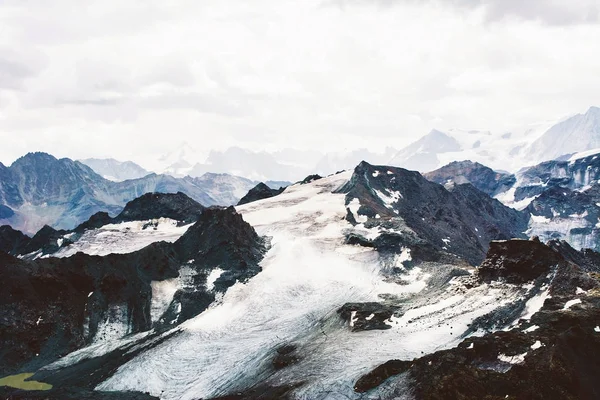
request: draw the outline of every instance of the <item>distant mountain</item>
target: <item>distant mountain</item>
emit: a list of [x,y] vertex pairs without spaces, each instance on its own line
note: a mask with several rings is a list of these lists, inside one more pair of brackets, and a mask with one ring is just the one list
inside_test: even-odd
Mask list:
[[536,140],[526,152],[528,160],[535,162],[554,159],[562,155],[600,148],[600,108],[591,106],[585,114],[578,114],[568,119],[553,126],[537,140]]
[[231,147],[224,151],[211,151],[205,163],[197,163],[191,168],[187,174],[194,177],[201,176],[208,172],[217,173],[225,173],[244,177],[255,181],[276,180],[295,181],[306,175],[306,168],[285,164],[277,160],[273,154],[266,152],[255,152],[237,147]]
[[529,218],[526,232],[528,236],[537,236],[543,241],[555,239],[565,240],[577,250],[587,248],[600,250],[600,151],[577,154],[567,159],[548,161],[521,170],[513,175],[494,171],[478,163],[467,162],[455,162],[425,175],[429,179],[438,183],[442,183],[449,187],[464,182],[468,182],[510,207],[520,210]]
[[217,176],[208,176],[203,179],[187,178],[180,179],[167,175],[150,174],[142,178],[118,182],[113,182],[104,178],[82,163],[65,158],[59,160],[47,153],[30,153],[15,161],[10,167],[0,166],[0,225],[7,224],[26,233],[33,233],[46,224],[58,229],[70,229],[84,221],[97,212],[104,211],[114,215],[121,211],[127,202],[148,192],[174,193],[181,192],[206,206],[217,204],[226,205],[235,204],[256,183],[233,177]]
[[476,162],[468,161],[455,161],[441,168],[423,175],[427,180],[441,184],[448,188],[458,185],[469,183],[479,190],[487,194],[492,197],[509,189],[515,184],[516,178],[510,174],[495,171],[488,167]]
[[455,161],[469,160],[480,163],[497,170],[514,172],[523,167],[531,164],[531,160],[527,157],[526,153],[533,142],[541,136],[553,124],[545,122],[516,129],[510,132],[496,132],[473,130],[452,129],[445,131],[434,130],[420,139],[398,152],[389,162],[389,164],[422,172],[429,172]]
[[250,203],[256,201],[264,199],[273,197],[282,193],[286,188],[282,187],[278,189],[273,189],[261,182],[250,190],[245,196],[241,198],[237,205],[242,205]]
[[347,152],[336,152],[328,153],[322,157],[311,172],[320,174],[327,175],[340,171],[354,168],[357,165],[363,160],[376,165],[386,165],[393,156],[397,154],[397,150],[391,147],[387,147],[384,152],[380,153],[373,152],[366,149],[359,149]]
[[[199,187],[202,187],[205,192],[212,197],[217,204],[224,205],[235,205],[250,189],[256,185],[256,182],[246,178],[231,175],[223,173],[206,173],[201,176],[190,180],[192,182]],[[190,179],[187,176],[186,180]]]
[[159,173],[171,175],[175,177],[182,177],[188,175],[197,176],[189,173],[190,172],[194,164],[204,160],[206,157],[206,153],[199,151],[185,141],[177,148],[165,154],[158,159],[157,164],[154,168],[155,171]]
[[462,148],[459,142],[451,136],[438,130],[433,130],[423,137],[397,153],[390,161],[390,165],[398,166],[407,169],[425,172],[437,168],[440,163],[438,156],[439,153],[459,152]]
[[136,179],[144,177],[152,173],[133,162],[129,161],[122,162],[112,158],[104,159],[88,158],[90,159],[78,160],[82,163],[93,169],[97,173],[105,178],[105,179],[118,182],[131,179]]

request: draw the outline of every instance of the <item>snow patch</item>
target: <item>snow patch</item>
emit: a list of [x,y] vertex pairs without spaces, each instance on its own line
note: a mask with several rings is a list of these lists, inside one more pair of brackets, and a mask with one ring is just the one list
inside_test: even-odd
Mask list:
[[151,320],[153,323],[158,321],[160,318],[167,310],[172,301],[175,294],[180,286],[179,278],[170,279],[161,281],[152,281],[151,284],[152,291],[151,306]]
[[563,310],[568,310],[574,305],[576,305],[582,303],[581,299],[575,299],[566,302],[563,308]]
[[387,194],[381,191],[379,191],[375,189],[373,189],[377,196],[389,207],[398,202],[403,197],[401,193],[397,191],[387,191],[386,189]]
[[525,360],[526,355],[527,357],[527,352],[522,354],[512,356],[508,356],[504,354],[499,354],[498,359],[499,360],[503,362],[515,365],[520,364],[522,364]]
[[212,290],[214,289],[214,285],[217,280],[225,271],[219,268],[216,268],[211,271],[207,277],[206,282],[206,286],[207,290]]
[[532,326],[524,330],[523,329],[523,333],[530,333],[535,332],[538,328],[539,330],[539,326],[535,325]]
[[543,307],[545,300],[551,298],[548,288],[546,290],[538,294],[527,301],[523,314],[518,318],[528,320]]
[[544,346],[538,339],[531,347],[532,350],[536,350]]
[[73,255],[78,252],[82,252],[87,254],[104,256],[113,253],[121,254],[133,252],[141,249],[155,242],[159,241],[174,242],[182,236],[192,224],[182,226],[178,226],[178,221],[166,218],[151,220],[127,222],[106,225],[100,228],[86,231],[76,242],[59,250],[54,256],[59,257],[68,257]]

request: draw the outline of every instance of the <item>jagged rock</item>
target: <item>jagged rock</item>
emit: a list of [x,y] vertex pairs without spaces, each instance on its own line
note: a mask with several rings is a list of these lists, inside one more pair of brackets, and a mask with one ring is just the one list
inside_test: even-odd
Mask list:
[[559,264],[566,264],[565,260],[561,255],[539,241],[527,240],[511,240],[507,241],[492,242],[489,249],[485,260],[478,269],[477,273],[479,278],[483,282],[488,282],[502,280],[509,283],[520,284],[528,282],[536,279],[543,275],[547,275]]
[[4,252],[13,255],[23,254],[22,253],[27,246],[27,245],[31,240],[31,238],[19,231],[14,229],[7,225],[3,225],[5,226],[0,226],[0,252]]
[[168,218],[176,220],[183,224],[194,223],[206,208],[182,192],[177,192],[176,194],[164,193],[147,193],[127,203],[124,209],[113,221],[118,222],[135,221],[162,218]]
[[82,233],[89,229],[96,229],[114,222],[114,219],[106,212],[98,212],[90,217],[88,220],[76,227],[73,231],[77,233]]
[[273,197],[282,193],[285,189],[283,186],[278,189],[273,189],[261,182],[253,188],[239,201],[237,205],[241,205],[264,199]]
[[526,238],[523,232],[527,229],[528,216],[509,208],[470,185],[459,185],[450,192],[440,185],[427,180],[417,172],[392,167],[374,166],[362,161],[355,169],[350,181],[338,191],[346,194],[346,205],[359,201],[357,215],[367,217],[370,226],[383,223],[387,220],[401,217],[407,228],[402,230],[402,235],[413,235],[413,241],[421,240],[433,246],[433,250],[456,254],[476,266],[484,259],[490,240],[515,238]]
[[69,244],[70,240],[64,239],[64,235],[68,233],[68,231],[60,230],[56,230],[46,224],[43,228],[38,231],[22,250],[20,254],[29,254],[41,251],[41,254],[50,254],[56,252],[60,248]]

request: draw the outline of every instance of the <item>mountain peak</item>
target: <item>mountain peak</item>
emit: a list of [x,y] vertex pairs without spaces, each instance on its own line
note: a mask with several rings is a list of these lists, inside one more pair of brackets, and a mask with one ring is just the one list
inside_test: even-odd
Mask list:
[[29,152],[23,156],[18,158],[11,166],[12,166],[34,162],[49,162],[51,163],[59,161],[57,158],[45,152]]
[[187,223],[197,220],[198,217],[206,208],[182,192],[174,193],[147,193],[127,203],[124,210],[114,219],[119,222],[126,221],[153,219],[163,217],[169,218]]
[[596,115],[600,115],[600,107],[595,106],[591,106],[588,110],[586,114],[590,115],[591,114]]

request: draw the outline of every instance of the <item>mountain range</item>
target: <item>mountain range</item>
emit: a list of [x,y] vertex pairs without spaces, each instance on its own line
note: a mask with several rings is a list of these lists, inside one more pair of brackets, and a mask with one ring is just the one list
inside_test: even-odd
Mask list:
[[[0,273],[5,289],[0,292],[1,370],[10,384],[0,388],[0,395],[7,398],[118,399],[307,399],[339,397],[354,399],[374,398],[392,400],[409,392],[414,399],[502,397],[517,398],[596,398],[600,391],[596,353],[600,348],[599,253],[552,238],[543,244],[531,224],[543,216],[548,231],[562,225],[552,223],[595,199],[595,163],[600,156],[591,154],[539,165],[513,176],[476,163],[455,163],[426,177],[412,170],[362,162],[351,170],[324,177],[314,175],[279,192],[269,192],[263,185],[240,207],[206,207],[184,194],[148,193],[129,202],[116,218],[100,212],[71,231],[45,227],[32,238],[4,227],[0,236],[0,258]],[[537,196],[521,211],[503,204],[497,199],[520,193]],[[20,388],[24,373],[40,391]]]
[[[186,142],[159,158],[151,170],[157,173],[182,178],[186,176],[199,177],[207,173],[217,173],[238,176],[257,182],[271,180],[295,182],[310,174],[328,175],[335,172],[352,168],[362,160],[381,165],[391,165],[427,173],[453,161],[470,160],[481,163],[497,170],[515,172],[521,168],[575,153],[600,148],[600,107],[590,107],[587,112],[556,121],[545,122],[499,132],[454,129],[444,130],[435,129],[411,144],[399,150],[389,146],[379,153],[367,149],[339,150],[328,152],[313,150],[284,149],[277,151],[253,151],[239,147],[231,147],[225,150],[199,151]],[[90,159],[81,161],[109,180],[120,180],[141,178],[151,172],[130,161],[122,162],[111,159]]]
[[[30,153],[16,160],[9,168],[0,163],[0,224],[8,224],[27,233],[34,233],[44,225],[50,225],[57,229],[71,229],[99,211],[105,211],[114,216],[121,211],[127,202],[148,192],[156,192],[171,193],[182,192],[204,205],[235,205],[257,182],[242,178],[224,174],[207,174],[198,178],[176,178],[169,175],[159,175],[152,173],[139,178],[116,182],[106,179],[81,162],[71,160],[66,158],[58,159],[46,153]],[[278,184],[286,187],[286,182],[266,182],[279,188]],[[122,167],[125,164],[113,164]],[[112,164],[100,163],[104,166]]]
[[515,172],[521,168],[575,153],[600,148],[600,107],[590,107],[586,113],[575,115],[559,122],[543,123],[518,129],[513,132],[466,131],[457,129],[446,131],[434,130],[396,154],[388,164],[425,172],[431,171],[454,161],[472,160],[496,169]]
[[[240,148],[208,153],[202,164],[188,159],[200,153],[187,147],[159,160],[169,174],[153,174],[131,163],[112,160],[84,160],[91,165],[42,153],[29,153],[8,166],[0,165],[0,343],[0,397],[15,399],[319,399],[324,398],[365,399],[599,399],[600,305],[600,151],[597,147],[599,108],[547,127],[531,127],[519,134],[476,131],[434,131],[400,152],[390,148],[380,154],[362,150],[325,155],[313,151],[251,152]],[[295,183],[266,181],[276,173],[290,177],[311,168],[309,176]],[[356,160],[393,157],[393,165]],[[233,172],[261,178],[264,183],[226,173]]]

